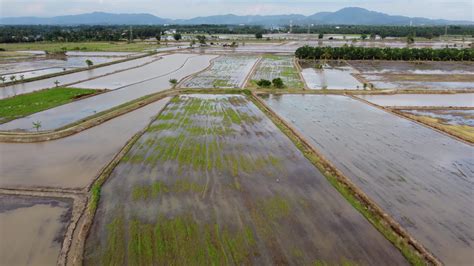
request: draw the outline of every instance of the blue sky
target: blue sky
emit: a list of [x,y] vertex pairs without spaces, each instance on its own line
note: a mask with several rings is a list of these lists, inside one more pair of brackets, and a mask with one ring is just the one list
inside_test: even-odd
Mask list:
[[417,16],[431,18],[440,18],[458,20],[473,20],[474,8],[473,0],[331,0],[298,0],[294,1],[286,0],[232,0],[228,1],[220,0],[134,0],[130,1],[120,0],[0,0],[0,15],[5,17],[18,16],[52,16],[100,11],[115,13],[150,13],[161,17],[172,18],[189,18],[197,16],[203,16],[232,13],[240,15],[251,14],[260,14],[264,15],[271,14],[285,14],[294,13],[308,15],[323,11],[335,11],[343,7],[356,6],[395,15]]

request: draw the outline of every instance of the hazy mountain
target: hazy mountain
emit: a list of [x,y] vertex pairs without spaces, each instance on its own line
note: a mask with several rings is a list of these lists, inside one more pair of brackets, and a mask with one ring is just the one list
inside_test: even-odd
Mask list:
[[10,17],[0,18],[0,24],[11,25],[39,24],[58,25],[69,25],[86,24],[90,25],[131,24],[218,24],[239,24],[262,25],[288,25],[291,20],[293,24],[340,24],[363,25],[408,25],[411,23],[414,25],[433,25],[456,24],[474,24],[474,21],[451,21],[439,19],[437,20],[416,17],[412,18],[404,16],[393,16],[378,12],[371,11],[361,8],[349,7],[333,12],[321,12],[308,16],[295,14],[285,15],[256,15],[240,16],[231,14],[210,16],[197,17],[190,19],[170,19],[162,18],[149,14],[115,14],[100,12],[96,12],[85,14],[61,16],[47,18],[33,17]]

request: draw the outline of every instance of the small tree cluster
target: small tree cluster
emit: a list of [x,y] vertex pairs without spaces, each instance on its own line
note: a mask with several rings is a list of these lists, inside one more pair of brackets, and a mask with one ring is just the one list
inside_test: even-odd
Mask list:
[[280,78],[276,78],[271,81],[265,79],[261,79],[257,81],[256,82],[257,86],[264,88],[268,88],[272,86],[276,88],[284,88],[285,86],[283,80]]

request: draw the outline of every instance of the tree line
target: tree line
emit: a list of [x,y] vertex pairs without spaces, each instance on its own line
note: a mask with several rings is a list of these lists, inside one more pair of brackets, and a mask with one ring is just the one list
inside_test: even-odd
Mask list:
[[134,39],[147,39],[159,37],[167,30],[172,29],[181,34],[254,34],[260,32],[268,32],[259,26],[240,26],[218,25],[169,25],[165,26],[157,25],[134,25],[130,30],[130,26],[122,25],[98,26],[52,26],[48,25],[6,26],[0,26],[0,43],[13,43],[24,42],[47,41],[71,42],[92,41],[116,41],[129,39],[131,34]]
[[[388,26],[366,25],[315,25],[311,26],[305,25],[296,25],[292,27],[292,33],[307,33],[309,28],[309,33],[328,34],[358,34],[370,36],[374,36],[377,35],[383,38],[388,37],[405,37],[411,35],[418,37],[422,37],[430,39],[443,35],[446,33],[450,35],[464,35],[469,37],[474,35],[474,26],[470,25],[461,25],[439,26]],[[288,26],[284,30],[289,30]]]
[[346,45],[342,47],[316,47],[304,46],[297,49],[295,53],[295,56],[300,59],[328,59],[365,60],[416,60],[439,61],[474,61],[474,49],[470,48],[461,49],[449,48],[438,49],[426,48],[372,48],[348,46]]

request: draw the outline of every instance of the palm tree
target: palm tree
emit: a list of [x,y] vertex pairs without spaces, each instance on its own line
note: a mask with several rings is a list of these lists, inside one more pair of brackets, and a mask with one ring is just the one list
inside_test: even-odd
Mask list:
[[33,122],[33,128],[35,128],[38,132],[39,130],[42,126],[41,121],[35,121],[37,122]]
[[10,76],[11,83],[12,81],[13,83],[16,79],[16,76],[14,75]]
[[56,81],[54,81],[55,86],[58,87],[60,83],[57,79]]

